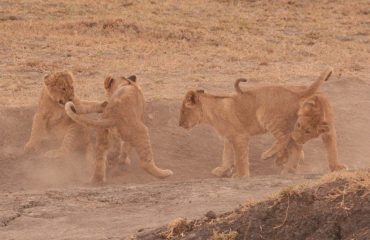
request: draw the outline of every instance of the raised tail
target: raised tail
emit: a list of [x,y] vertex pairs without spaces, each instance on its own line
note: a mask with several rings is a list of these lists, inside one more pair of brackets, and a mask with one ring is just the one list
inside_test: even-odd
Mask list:
[[112,119],[105,119],[97,120],[89,118],[90,117],[80,115],[76,113],[76,110],[73,103],[71,102],[67,102],[65,105],[65,111],[68,116],[74,121],[79,124],[82,125],[89,127],[102,128],[107,128],[114,127],[115,125],[115,121]]
[[234,84],[234,89],[235,89],[237,93],[243,93],[243,92],[240,87],[239,84],[241,82],[247,82],[247,80],[243,78],[240,78],[236,80]]
[[322,84],[324,82],[328,80],[331,75],[333,71],[333,68],[329,67],[322,73],[318,79],[305,90],[300,93],[300,97],[303,98],[309,97],[310,96],[316,93],[319,88]]

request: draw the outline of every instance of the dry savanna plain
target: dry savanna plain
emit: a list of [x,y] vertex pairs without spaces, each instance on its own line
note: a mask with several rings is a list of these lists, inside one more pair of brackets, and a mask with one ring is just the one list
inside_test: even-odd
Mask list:
[[[17,239],[207,239],[224,240],[247,239],[370,239],[370,2],[366,0],[281,0],[277,1],[259,0],[189,0],[185,1],[165,0],[65,0],[0,0],[0,240]],[[260,160],[261,152],[271,145],[273,140],[269,134],[253,137],[250,147],[250,161],[251,177],[242,179],[216,178],[210,172],[220,163],[222,156],[222,141],[211,127],[200,125],[189,131],[179,127],[179,112],[182,99],[189,89],[203,89],[210,94],[226,95],[234,93],[233,82],[238,78],[249,79],[241,87],[269,85],[309,85],[328,65],[334,68],[334,74],[320,89],[328,97],[335,111],[339,159],[348,166],[348,171],[330,173],[321,139],[310,140],[304,147],[306,157],[295,174],[279,174],[273,160]],[[131,154],[132,165],[108,170],[107,182],[99,186],[90,184],[92,163],[79,158],[49,159],[40,155],[23,154],[23,148],[30,135],[33,116],[36,110],[45,74],[61,70],[69,70],[74,74],[76,95],[87,100],[105,100],[103,81],[107,75],[128,76],[135,74],[143,89],[147,104],[145,121],[149,129],[155,160],[160,167],[173,169],[174,175],[164,180],[159,180],[149,175],[140,168],[136,154]]]

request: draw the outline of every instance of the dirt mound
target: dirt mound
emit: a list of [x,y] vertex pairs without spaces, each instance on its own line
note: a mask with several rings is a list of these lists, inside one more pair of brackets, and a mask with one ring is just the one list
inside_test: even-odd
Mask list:
[[363,172],[341,173],[331,174],[321,179],[320,183],[312,186],[301,186],[284,189],[277,196],[264,201],[239,207],[233,211],[216,216],[211,212],[206,214],[206,217],[188,222],[184,219],[175,221],[167,226],[138,236],[137,239],[234,239],[358,239],[370,239],[370,171],[361,171]]

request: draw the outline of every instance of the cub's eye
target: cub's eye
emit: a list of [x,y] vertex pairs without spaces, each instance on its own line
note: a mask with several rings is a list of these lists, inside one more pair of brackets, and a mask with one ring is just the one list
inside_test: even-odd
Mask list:
[[66,89],[66,88],[62,88],[62,89],[65,93]]
[[305,131],[306,134],[310,134],[311,132],[311,130],[307,129]]

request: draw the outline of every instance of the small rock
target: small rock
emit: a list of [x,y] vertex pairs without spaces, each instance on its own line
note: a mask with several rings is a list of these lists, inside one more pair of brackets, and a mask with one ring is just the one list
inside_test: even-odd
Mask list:
[[352,37],[343,35],[339,35],[335,36],[337,40],[344,41],[351,41],[354,39]]
[[15,16],[9,16],[8,19],[11,20],[18,20],[19,18]]
[[269,64],[267,62],[263,61],[264,62],[260,62],[259,65],[262,66],[267,66]]
[[205,215],[208,219],[216,219],[217,217],[216,213],[215,212],[211,210],[212,211],[208,211]]

